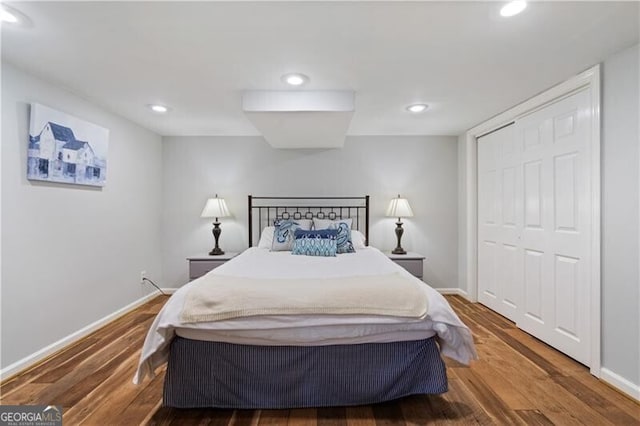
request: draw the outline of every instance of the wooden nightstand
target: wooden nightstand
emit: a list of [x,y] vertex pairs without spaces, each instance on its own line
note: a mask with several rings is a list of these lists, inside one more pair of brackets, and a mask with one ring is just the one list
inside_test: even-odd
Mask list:
[[189,279],[190,281],[200,277],[228,261],[238,255],[238,253],[225,253],[224,255],[210,256],[212,255],[193,256],[187,258],[189,265]]
[[413,252],[407,252],[407,254],[402,255],[386,252],[385,254],[393,261],[404,268],[413,275],[422,280],[423,274],[423,262],[426,256]]

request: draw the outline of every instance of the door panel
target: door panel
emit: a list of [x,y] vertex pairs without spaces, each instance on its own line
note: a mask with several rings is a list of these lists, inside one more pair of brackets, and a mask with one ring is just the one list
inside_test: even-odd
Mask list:
[[524,143],[523,151],[526,152],[532,151],[541,147],[540,130],[537,126],[533,126],[535,127],[530,127],[523,129]]
[[513,284],[517,281],[518,248],[516,246],[508,244],[504,244],[501,260],[505,262],[501,266],[502,273],[501,280],[501,289],[502,303],[507,305],[510,309],[516,309],[518,296]]
[[524,189],[525,209],[524,226],[529,229],[542,229],[542,205],[541,182],[541,161],[537,160],[528,163],[524,165],[524,179],[525,185]]
[[554,192],[555,221],[556,231],[563,232],[577,232],[577,213],[578,195],[576,191],[577,169],[578,167],[576,163],[578,155],[577,153],[570,153],[568,154],[555,157],[554,162],[555,187]]
[[574,134],[574,124],[576,121],[577,109],[573,109],[566,113],[561,114],[554,118],[554,143],[561,143],[566,137]]
[[579,319],[578,310],[574,301],[577,299],[579,290],[578,275],[579,259],[565,256],[555,255],[555,290],[556,310],[555,315],[556,321],[555,326],[556,330],[567,337],[579,342],[580,338],[577,324]]
[[515,167],[509,167],[502,170],[502,200],[503,226],[516,227],[516,172]]
[[525,289],[525,293],[524,314],[537,321],[543,324],[542,301],[542,272],[543,252],[528,249],[524,250],[525,256],[525,268],[524,273],[525,279],[524,283]]
[[482,285],[480,294],[482,295],[483,299],[489,302],[489,304],[493,303],[497,296],[497,292],[496,287],[497,287],[496,260],[496,243],[491,241],[483,241],[483,248],[480,254],[482,264],[482,268],[479,269],[479,281]]
[[484,172],[480,187],[484,193],[483,202],[480,210],[483,224],[490,225],[496,225],[497,221],[497,210],[496,195],[497,191],[496,184],[496,170],[489,170],[491,171]]

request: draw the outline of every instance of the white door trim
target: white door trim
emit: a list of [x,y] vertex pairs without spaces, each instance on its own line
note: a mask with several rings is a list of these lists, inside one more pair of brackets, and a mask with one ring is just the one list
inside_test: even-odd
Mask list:
[[592,180],[592,204],[591,279],[591,359],[590,372],[597,377],[601,376],[601,284],[600,217],[601,207],[600,188],[601,182],[600,159],[600,64],[595,66],[567,80],[480,124],[467,131],[465,143],[466,159],[466,193],[467,213],[466,217],[467,237],[466,243],[467,265],[467,292],[469,300],[476,302],[478,291],[477,270],[478,266],[477,259],[478,213],[477,198],[477,145],[476,138],[543,107],[551,102],[561,99],[587,87],[591,87],[592,129],[592,162],[591,166]]

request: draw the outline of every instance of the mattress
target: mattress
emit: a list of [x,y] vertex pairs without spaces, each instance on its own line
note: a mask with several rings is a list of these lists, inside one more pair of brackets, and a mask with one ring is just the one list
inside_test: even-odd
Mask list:
[[198,280],[186,284],[171,297],[156,318],[147,335],[134,382],[138,383],[147,375],[152,376],[155,369],[167,361],[171,341],[177,336],[194,340],[222,342],[236,344],[268,346],[317,346],[414,341],[435,336],[443,354],[465,364],[476,357],[471,334],[439,293],[410,274],[377,249],[368,246],[353,253],[329,257],[294,256],[289,252],[272,252],[267,249],[251,248],[223,265],[213,270],[209,274],[256,278],[322,278],[379,275],[398,273],[419,282],[429,307],[427,314],[421,318],[367,315],[264,315],[188,324],[181,322],[180,317],[186,293]]
[[[436,335],[435,330],[411,330],[409,325],[401,326],[394,324],[390,325],[380,324],[363,324],[357,325],[314,326],[302,328],[265,329],[253,330],[240,330],[226,331],[180,328],[175,330],[177,336],[192,340],[224,342],[247,345],[278,346],[286,345],[297,346],[319,346],[370,343],[382,343],[425,339]],[[403,330],[399,327],[408,328]]]

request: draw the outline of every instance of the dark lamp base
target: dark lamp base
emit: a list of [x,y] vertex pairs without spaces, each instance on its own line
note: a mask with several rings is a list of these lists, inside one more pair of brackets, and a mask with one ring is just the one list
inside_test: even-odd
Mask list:
[[209,252],[209,255],[223,255],[224,251],[219,248],[219,237],[221,233],[220,224],[217,217],[214,223],[213,222],[214,227],[212,231],[215,241],[215,245],[213,249]]
[[396,223],[396,227],[395,231],[397,239],[397,246],[392,252],[392,254],[398,254],[402,255],[406,254],[406,252],[401,246],[401,240],[403,233],[402,223],[400,218],[399,217]]

